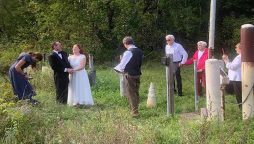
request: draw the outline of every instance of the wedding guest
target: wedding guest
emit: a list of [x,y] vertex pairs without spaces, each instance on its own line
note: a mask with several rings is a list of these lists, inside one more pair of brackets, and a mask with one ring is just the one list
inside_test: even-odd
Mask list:
[[42,60],[43,57],[41,53],[36,53],[31,52],[27,53],[21,53],[14,64],[13,63],[9,70],[9,75],[11,83],[13,89],[14,95],[16,95],[19,100],[28,99],[29,99],[32,104],[36,104],[39,102],[35,100],[31,98],[36,95],[36,94],[32,86],[29,82],[29,78],[27,74],[24,71],[24,69],[31,65],[33,69],[34,68],[35,68],[37,62]]
[[139,115],[139,113],[138,108],[140,99],[139,94],[140,81],[141,69],[142,62],[143,56],[143,51],[135,46],[132,37],[128,36],[126,36],[123,40],[123,44],[126,49],[127,49],[124,53],[122,58],[120,62],[114,69],[115,71],[120,73],[124,73],[125,89],[129,104],[131,109],[131,113],[133,117],[138,117]]
[[[165,37],[166,41],[165,52],[166,55],[172,54],[173,56],[174,71],[174,75],[176,79],[177,83],[177,88],[178,96],[183,96],[182,87],[182,82],[180,68],[186,61],[188,57],[188,55],[187,53],[181,44],[175,42],[175,37],[172,35],[168,35]],[[175,86],[174,87],[175,89]]]
[[67,53],[63,51],[62,52],[62,47],[60,42],[56,41],[52,43],[52,53],[48,56],[49,63],[54,72],[54,80],[56,91],[56,101],[60,103],[65,104],[67,103],[68,89],[69,77],[68,79],[69,73],[72,73],[73,71],[68,60]]
[[75,44],[73,47],[73,55],[69,56],[68,59],[72,68],[73,68],[73,73],[70,74],[69,77],[70,80],[68,88],[68,99],[67,101],[68,105],[73,106],[77,106],[84,105],[89,106],[94,105],[94,102],[92,97],[90,85],[88,77],[87,72],[85,69],[86,61],[86,57],[84,54],[84,53],[79,44]]
[[194,61],[197,61],[197,83],[196,81],[197,87],[197,95],[200,96],[202,95],[202,88],[203,86],[205,92],[205,82],[206,84],[205,77],[205,62],[208,58],[208,52],[207,43],[203,41],[199,41],[197,44],[197,50],[194,54],[192,58],[188,59],[185,64],[185,65],[189,65],[193,64]]
[[242,81],[241,74],[241,46],[239,42],[235,47],[236,52],[238,55],[234,58],[232,62],[229,61],[228,55],[224,54],[222,57],[222,58],[226,65],[226,67],[228,70],[228,76],[230,81],[228,86],[227,86],[225,90],[230,93],[230,86],[233,86],[234,94],[235,92],[237,102],[240,109],[242,108],[242,86],[241,79]]

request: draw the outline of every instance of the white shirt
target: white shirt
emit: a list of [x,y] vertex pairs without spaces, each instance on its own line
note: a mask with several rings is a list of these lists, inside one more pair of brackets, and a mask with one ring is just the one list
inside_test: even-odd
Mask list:
[[59,51],[53,50],[57,55],[58,53],[58,55],[62,60],[62,56],[61,53],[57,52]]
[[[131,51],[126,50],[124,53],[120,63],[114,68],[115,70],[120,72],[124,72],[124,70],[126,66],[132,57],[133,55]],[[127,49],[136,48],[138,48],[134,45],[129,45],[131,46]]]
[[200,59],[204,52],[205,51],[200,51],[199,49],[198,54],[198,61]]
[[241,55],[237,55],[239,56],[236,56],[232,62],[228,62],[226,63],[226,67],[228,70],[228,76],[230,81],[241,81]]
[[168,45],[166,45],[165,49],[165,53],[166,55],[171,54],[173,54],[173,62],[177,62],[181,61],[181,64],[183,64],[187,61],[188,55],[186,51],[184,49],[181,44],[174,42],[172,46]]

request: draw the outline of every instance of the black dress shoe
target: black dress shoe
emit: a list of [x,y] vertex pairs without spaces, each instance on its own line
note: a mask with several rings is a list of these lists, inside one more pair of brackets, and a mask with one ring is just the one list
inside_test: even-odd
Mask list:
[[179,94],[177,95],[179,96],[185,96],[181,93]]

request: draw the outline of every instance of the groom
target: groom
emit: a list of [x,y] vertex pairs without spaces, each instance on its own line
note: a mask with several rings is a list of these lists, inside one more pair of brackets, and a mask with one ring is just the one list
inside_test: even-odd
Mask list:
[[53,51],[52,52],[48,57],[49,63],[54,72],[54,79],[56,90],[56,98],[57,102],[64,104],[68,103],[67,102],[68,92],[68,85],[69,81],[68,74],[73,72],[73,69],[72,71],[69,61],[68,63],[67,53],[63,51],[62,52],[62,47],[60,42],[56,41],[57,42],[53,42],[52,47]]

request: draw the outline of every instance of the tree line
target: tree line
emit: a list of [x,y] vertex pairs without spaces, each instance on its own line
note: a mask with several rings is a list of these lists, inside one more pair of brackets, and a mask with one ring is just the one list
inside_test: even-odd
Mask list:
[[[24,50],[29,49],[34,49],[46,52],[50,50],[50,43],[55,40],[61,41],[69,50],[74,43],[80,43],[86,50],[95,55],[99,61],[109,60],[122,51],[121,41],[124,36],[128,35],[132,36],[139,47],[143,49],[146,53],[153,51],[160,50],[164,47],[165,42],[164,38],[166,34],[171,34],[175,35],[177,41],[183,44],[187,51],[193,51],[196,47],[196,42],[200,40],[208,41],[208,27],[209,21],[210,1],[204,0],[0,0],[0,37],[1,45],[0,49],[6,48],[10,44],[15,44],[17,48]],[[215,47],[223,47],[230,51],[234,44],[240,40],[240,26],[245,23],[254,23],[254,4],[253,0],[224,0],[222,1],[217,1]]]

